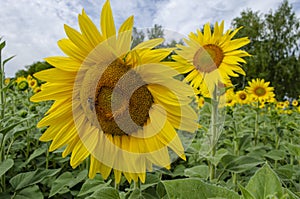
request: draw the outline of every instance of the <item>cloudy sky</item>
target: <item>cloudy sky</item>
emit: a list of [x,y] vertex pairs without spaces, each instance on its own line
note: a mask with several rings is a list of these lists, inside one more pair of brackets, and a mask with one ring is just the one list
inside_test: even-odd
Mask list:
[[[67,24],[78,29],[77,21],[77,17],[83,8],[99,28],[99,18],[101,9],[105,0],[4,0],[0,0],[0,35],[7,44],[2,56],[7,58],[12,55],[17,55],[14,59],[7,63],[5,71],[7,76],[14,76],[15,72],[20,69],[37,61],[42,61],[44,57],[62,55],[56,43],[60,39],[66,37],[63,28],[63,24]],[[138,28],[144,28],[151,27],[155,24],[159,24],[163,26],[170,35],[179,35],[186,36],[189,32],[194,31],[208,22],[213,23],[217,21],[225,20],[226,28],[230,28],[231,20],[239,15],[241,11],[250,8],[255,11],[266,13],[271,9],[276,9],[282,1],[282,0],[204,0],[111,0],[111,4],[117,28],[129,15],[135,15],[135,26]],[[300,19],[300,0],[290,0],[297,15]]]

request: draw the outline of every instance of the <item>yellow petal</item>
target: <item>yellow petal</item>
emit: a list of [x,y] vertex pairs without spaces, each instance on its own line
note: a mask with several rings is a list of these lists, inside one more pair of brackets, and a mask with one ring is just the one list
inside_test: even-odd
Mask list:
[[107,39],[115,35],[116,35],[116,31],[114,21],[110,4],[110,2],[111,1],[107,0],[104,5],[102,9],[101,18],[101,27],[102,33],[105,39]]
[[88,42],[90,46],[95,47],[104,40],[102,36],[95,25],[91,20],[86,14],[83,9],[82,14],[83,15],[79,15],[78,18],[80,29],[82,33],[84,40]]

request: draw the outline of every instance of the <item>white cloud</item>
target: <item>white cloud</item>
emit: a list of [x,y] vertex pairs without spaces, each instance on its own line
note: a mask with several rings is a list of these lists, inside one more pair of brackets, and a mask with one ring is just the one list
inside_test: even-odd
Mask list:
[[258,0],[254,1],[240,0],[242,1],[230,0],[223,0],[207,1],[191,0],[187,1],[179,0],[169,0],[161,2],[158,8],[157,13],[154,19],[154,23],[162,24],[166,28],[186,34],[197,29],[201,27],[208,22],[213,23],[217,21],[219,22],[223,20],[225,21],[225,25],[228,29],[230,26],[231,20],[239,15],[241,11],[247,9],[245,8],[250,8],[255,11],[262,11],[260,12],[265,13],[272,9],[276,9],[282,0],[266,0],[262,1]]
[[[86,1],[77,0],[0,0],[0,23],[1,25],[0,34],[6,42],[7,46],[4,50],[4,58],[13,55],[17,56],[6,65],[6,75],[13,76],[16,71],[36,61],[40,61],[45,57],[63,54],[57,46],[57,41],[65,36],[63,28],[63,24],[67,24],[78,29],[77,18],[83,7],[99,28],[100,12],[105,0],[84,0]],[[142,28],[152,27],[155,23],[163,25],[164,28],[169,30],[166,34],[174,36],[177,32],[185,35],[201,27],[207,22],[213,23],[217,21],[225,20],[225,25],[228,28],[232,19],[238,16],[241,11],[247,8],[254,10],[259,10],[263,13],[268,12],[272,7],[273,11],[280,4],[281,0],[257,0],[249,1],[243,0],[239,1],[233,0],[217,0],[213,1],[185,0],[111,0],[112,8],[117,28],[128,16],[135,15],[135,27]],[[300,17],[300,4],[298,0],[290,0]]]

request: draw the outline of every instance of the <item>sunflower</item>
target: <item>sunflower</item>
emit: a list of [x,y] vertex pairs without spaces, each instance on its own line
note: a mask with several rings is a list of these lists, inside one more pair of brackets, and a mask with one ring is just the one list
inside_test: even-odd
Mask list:
[[33,90],[34,93],[37,93],[41,91],[41,88],[37,86],[37,88],[36,86]]
[[4,83],[6,85],[8,85],[10,83],[11,79],[9,78],[5,78]]
[[17,84],[17,86],[18,90],[23,91],[27,90],[28,86],[28,83],[26,79],[22,80],[20,80]]
[[226,106],[234,106],[236,102],[234,90],[233,92],[233,89],[228,89],[225,94],[226,100]]
[[250,99],[249,100],[249,96],[248,93],[244,90],[240,90],[242,91],[238,91],[237,90],[236,95],[235,97],[237,102],[241,104],[248,104]]
[[185,79],[190,82],[193,87],[208,90],[211,94],[215,87],[215,86],[219,81],[225,83],[230,81],[230,76],[237,77],[238,74],[245,75],[245,71],[240,67],[240,63],[245,63],[245,60],[241,57],[250,56],[247,52],[238,49],[249,43],[249,39],[245,37],[236,39],[233,38],[240,28],[233,31],[229,30],[224,33],[224,21],[222,21],[220,25],[216,22],[214,27],[214,31],[212,33],[209,23],[205,24],[203,33],[199,30],[195,33],[190,33],[189,38],[184,40],[187,46],[181,45],[176,45],[179,49],[175,51],[177,55],[173,55],[172,58],[181,64],[173,63],[168,63],[182,74],[188,73]]
[[36,78],[46,81],[42,86],[41,90],[30,99],[35,102],[49,100],[55,101],[42,120],[38,123],[38,127],[49,126],[41,137],[41,141],[51,141],[50,151],[66,146],[62,155],[64,157],[71,153],[70,164],[74,168],[87,158],[90,160],[89,177],[93,178],[99,172],[106,179],[113,169],[116,183],[120,182],[122,172],[129,182],[138,180],[145,181],[145,172],[152,170],[154,166],[170,168],[171,160],[173,156],[169,154],[169,147],[180,157],[185,160],[184,147],[177,131],[185,133],[189,136],[196,131],[198,126],[197,119],[194,91],[191,87],[173,77],[178,75],[176,71],[160,62],[171,53],[171,49],[154,49],[162,43],[163,39],[155,39],[144,42],[131,49],[133,21],[133,17],[129,17],[120,27],[117,34],[115,27],[110,2],[106,1],[103,7],[101,15],[101,32],[97,28],[84,11],[78,17],[81,33],[65,24],[65,32],[69,38],[58,41],[59,46],[66,56],[49,57],[44,60],[56,67],[34,74]]
[[32,77],[29,81],[28,79],[28,83],[30,87],[34,89],[37,85],[37,80],[33,78]]
[[274,89],[273,87],[269,87],[270,82],[266,82],[264,81],[266,80],[257,78],[256,81],[254,78],[253,80],[248,82],[249,86],[246,87],[247,92],[249,93],[254,101],[264,102],[268,102],[271,98],[274,98],[275,94],[273,93]]
[[298,100],[294,99],[292,102],[292,104],[294,107],[298,106]]

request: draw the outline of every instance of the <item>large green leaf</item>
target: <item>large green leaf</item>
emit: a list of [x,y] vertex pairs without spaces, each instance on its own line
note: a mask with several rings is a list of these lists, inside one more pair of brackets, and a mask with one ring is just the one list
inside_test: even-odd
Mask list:
[[198,166],[193,166],[195,167],[185,169],[184,173],[186,175],[184,176],[191,177],[197,177],[207,179],[209,175],[209,169],[207,165],[196,165]]
[[53,169],[45,170],[37,169],[37,170],[29,172],[23,173],[21,173],[15,176],[9,181],[12,186],[15,190],[18,190],[23,188],[27,186],[33,185],[40,182],[46,178],[46,177],[50,177],[55,175],[61,170],[59,169]]
[[222,159],[222,163],[227,171],[233,172],[236,173],[241,173],[254,168],[258,165],[263,163],[263,162],[255,158],[247,156],[239,156],[227,155]]
[[189,179],[180,179],[176,180],[162,181],[166,189],[167,194],[169,198],[187,198],[191,199],[208,198],[217,198],[236,199],[240,199],[240,196],[236,193],[223,187],[218,186],[210,184],[204,182],[199,179],[191,178],[187,178]]
[[106,183],[105,183],[103,179],[100,175],[95,175],[97,176],[93,179],[90,179],[86,180],[84,184],[83,184],[79,193],[78,196],[83,196],[95,192],[100,189],[104,187],[107,187],[111,180]]
[[42,192],[40,191],[38,186],[37,185],[33,185],[33,186],[28,187],[22,190],[18,193],[16,195],[14,198],[15,199],[42,199],[44,198]]
[[256,199],[265,199],[270,196],[275,196],[275,194],[278,198],[282,197],[283,193],[282,187],[279,179],[275,172],[272,170],[268,164],[265,164],[262,168],[258,170],[255,174],[250,180],[246,187],[246,188],[255,198]]
[[0,177],[6,173],[14,164],[14,161],[11,159],[8,159],[4,160],[4,161],[0,163]]
[[243,199],[255,199],[255,198],[248,190],[243,187],[244,186],[239,185],[239,187],[242,193],[243,197]]
[[60,192],[63,188],[67,187],[68,183],[72,182],[74,179],[74,178],[71,172],[66,172],[62,174],[54,181],[54,182],[51,188],[50,192],[49,197],[51,197]]
[[95,192],[90,196],[85,199],[117,199],[121,198],[119,196],[118,190],[115,189],[111,187],[104,187],[100,189]]

